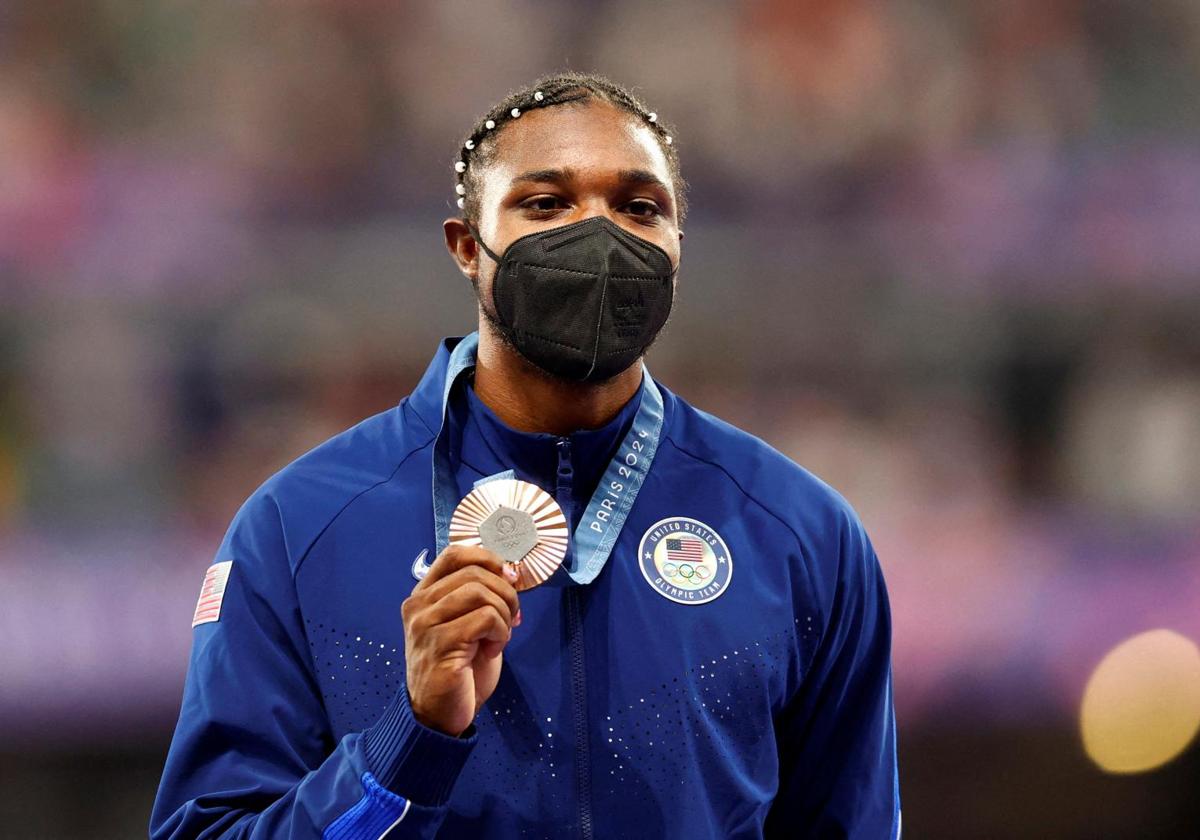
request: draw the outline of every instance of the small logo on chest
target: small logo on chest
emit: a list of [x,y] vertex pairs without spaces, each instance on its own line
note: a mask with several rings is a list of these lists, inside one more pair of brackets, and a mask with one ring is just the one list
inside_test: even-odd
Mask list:
[[415,580],[420,581],[426,577],[430,569],[430,565],[426,560],[428,553],[428,549],[423,549],[417,556],[412,564],[412,574]]
[[639,545],[639,565],[646,581],[663,597],[681,604],[696,605],[711,602],[726,591],[732,578],[732,558],[727,545],[717,532],[703,523],[687,517],[669,517],[654,524],[644,534]]

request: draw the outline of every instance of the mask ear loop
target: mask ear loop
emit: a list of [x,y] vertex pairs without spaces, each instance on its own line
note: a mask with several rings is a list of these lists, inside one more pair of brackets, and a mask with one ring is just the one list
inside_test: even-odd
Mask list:
[[503,258],[490,249],[481,236],[472,222],[466,221],[466,225],[473,238],[490,258],[499,265]]
[[[486,244],[473,223],[469,221],[463,220],[472,236],[477,243],[483,250],[496,264],[496,277],[499,276],[500,267],[503,261],[503,257],[497,254]],[[492,304],[498,318],[500,309],[496,295],[497,285],[494,278],[491,292]]]

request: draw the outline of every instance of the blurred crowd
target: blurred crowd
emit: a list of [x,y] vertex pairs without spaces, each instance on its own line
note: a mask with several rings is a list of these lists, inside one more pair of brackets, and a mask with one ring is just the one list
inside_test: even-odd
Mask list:
[[[441,249],[439,220],[454,211],[450,160],[474,116],[515,85],[559,67],[594,69],[634,86],[675,128],[692,198],[678,312],[649,364],[669,388],[760,435],[838,487],[862,513],[886,567],[896,624],[897,703],[905,720],[930,719],[948,707],[985,715],[1071,713],[1088,670],[1109,646],[1152,623],[1200,632],[1200,270],[1200,4],[1185,2],[833,0],[659,3],[601,0],[570,4],[316,0],[227,4],[109,0],[0,5],[0,576],[0,631],[12,641],[1,653],[0,726],[10,728],[87,701],[115,716],[174,715],[188,638],[187,618],[207,560],[236,506],[273,470],[365,415],[391,407],[417,380],[439,337],[471,329],[474,300]],[[95,642],[96,621],[112,627],[103,646]],[[112,687],[112,658],[129,672]]]
[[1200,260],[1200,153],[1192,142],[1200,117],[1194,86],[1200,71],[1200,7],[1187,0],[1095,4],[1072,0],[958,3],[941,0],[775,0],[649,4],[617,0],[578,3],[344,2],[202,4],[163,0],[56,1],[7,3],[0,13],[0,246],[6,297],[86,290],[102,294],[226,296],[250,282],[245,262],[262,251],[264,229],[289,222],[333,227],[393,213],[409,217],[451,206],[447,160],[472,119],[512,84],[562,66],[599,69],[634,85],[680,128],[681,150],[699,197],[698,218],[744,223],[773,217],[791,226],[850,228],[880,249],[895,276],[975,287],[1000,283],[1021,294],[1060,294],[1104,285],[1186,287]]

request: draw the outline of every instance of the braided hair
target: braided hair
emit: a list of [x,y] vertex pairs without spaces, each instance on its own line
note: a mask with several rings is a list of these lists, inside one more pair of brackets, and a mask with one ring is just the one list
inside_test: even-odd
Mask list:
[[461,145],[454,161],[455,189],[464,219],[474,222],[478,221],[480,186],[477,172],[493,160],[496,149],[495,137],[507,123],[519,118],[522,113],[539,108],[592,101],[606,102],[629,113],[651,128],[666,158],[675,191],[678,217],[681,222],[686,214],[686,185],[681,176],[678,157],[670,131],[652,111],[628,89],[600,75],[569,71],[542,77],[526,87],[509,94],[479,119]]

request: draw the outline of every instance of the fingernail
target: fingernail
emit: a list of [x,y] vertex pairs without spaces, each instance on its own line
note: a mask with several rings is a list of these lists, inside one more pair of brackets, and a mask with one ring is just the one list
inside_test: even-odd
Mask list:
[[519,577],[518,572],[514,564],[504,562],[502,571],[505,578],[511,583],[515,583]]
[[512,627],[515,627],[520,625],[522,621],[522,614],[520,608],[519,608],[513,621]]

